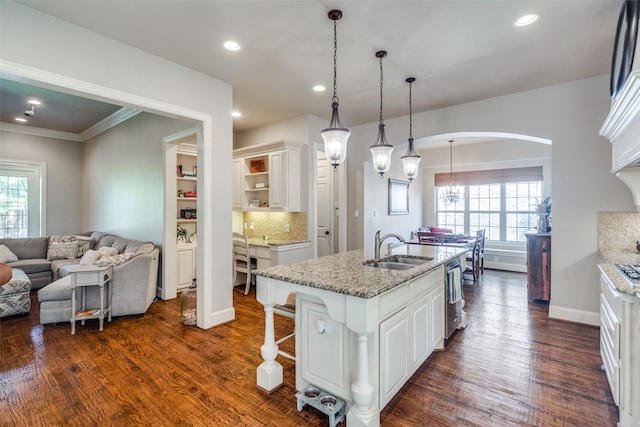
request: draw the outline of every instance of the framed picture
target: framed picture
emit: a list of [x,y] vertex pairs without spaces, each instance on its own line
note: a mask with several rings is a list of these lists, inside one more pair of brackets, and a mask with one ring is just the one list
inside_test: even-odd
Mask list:
[[388,185],[388,211],[389,215],[407,215],[409,212],[409,203],[408,196],[409,182],[390,178]]

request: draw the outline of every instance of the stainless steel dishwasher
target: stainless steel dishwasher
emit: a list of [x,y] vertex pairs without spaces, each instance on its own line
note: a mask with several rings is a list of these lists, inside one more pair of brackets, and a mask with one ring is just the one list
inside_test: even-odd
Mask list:
[[463,311],[464,301],[462,275],[462,271],[459,259],[457,258],[445,264],[445,314],[446,318],[445,333],[445,338],[449,339],[455,330],[461,328],[463,324],[464,318]]

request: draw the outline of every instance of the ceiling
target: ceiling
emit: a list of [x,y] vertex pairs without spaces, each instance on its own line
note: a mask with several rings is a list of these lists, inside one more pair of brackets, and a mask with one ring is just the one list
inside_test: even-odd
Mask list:
[[[329,119],[333,82],[333,24],[326,15],[330,9],[341,9],[344,17],[337,22],[338,46],[338,90],[341,120],[346,127],[377,121],[379,117],[380,68],[375,51],[386,50],[388,54],[384,61],[384,118],[408,115],[408,76],[417,77],[413,87],[413,113],[421,112],[609,73],[610,57],[621,0],[580,0],[528,1],[524,0],[420,1],[147,1],[92,1],[26,0],[19,3],[233,84],[234,107],[244,115],[233,120],[236,132],[307,113]],[[30,125],[77,133],[116,111],[118,107],[8,81],[0,81],[0,120],[10,122],[25,112],[27,96],[41,96],[43,103]],[[539,12],[542,18],[529,27],[517,28],[511,23],[525,12]],[[227,52],[220,44],[227,39],[234,39],[243,46],[238,52]],[[318,94],[310,89],[317,84],[324,84],[328,90]]]

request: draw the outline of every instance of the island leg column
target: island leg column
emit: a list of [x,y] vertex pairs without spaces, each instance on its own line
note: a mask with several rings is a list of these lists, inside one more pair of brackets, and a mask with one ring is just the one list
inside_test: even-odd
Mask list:
[[347,414],[347,425],[350,427],[376,427],[380,425],[379,412],[375,411],[372,405],[374,398],[374,388],[369,379],[368,373],[369,369],[368,364],[368,337],[367,333],[357,333],[358,351],[358,363],[356,380],[351,386],[354,405]]
[[257,385],[269,394],[283,384],[283,367],[275,360],[278,354],[278,346],[275,341],[273,304],[264,304],[265,316],[265,338],[264,343],[261,347],[261,355],[264,361],[257,369]]

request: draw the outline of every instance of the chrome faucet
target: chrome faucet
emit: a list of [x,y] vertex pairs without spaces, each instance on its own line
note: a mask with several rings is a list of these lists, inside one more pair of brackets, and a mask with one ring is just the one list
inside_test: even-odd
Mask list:
[[405,242],[404,238],[401,236],[393,233],[387,234],[382,237],[380,237],[380,230],[378,230],[375,235],[374,252],[374,258],[377,262],[380,258],[380,251],[382,243],[384,240],[390,237],[394,237],[400,241],[401,242]]

